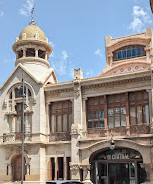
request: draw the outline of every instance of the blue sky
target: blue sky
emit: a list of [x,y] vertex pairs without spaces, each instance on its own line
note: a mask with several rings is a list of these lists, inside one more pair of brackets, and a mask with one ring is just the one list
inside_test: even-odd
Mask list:
[[[149,0],[72,0],[35,0],[36,6],[35,7],[34,18],[38,25],[44,32],[48,38],[53,50],[53,54],[49,57],[50,67],[54,67],[57,78],[59,82],[73,80],[73,68],[82,68],[83,70],[84,78],[92,77],[97,75],[102,72],[106,62],[105,55],[105,37],[110,35],[114,38],[142,32],[144,32],[146,27],[151,27],[153,24],[153,16],[150,9]],[[30,10],[34,2],[34,0],[0,0],[0,75],[0,86],[4,83],[7,78],[15,68],[15,55],[12,50],[12,46],[15,41],[16,37],[18,37],[23,28],[29,24],[30,18]]]

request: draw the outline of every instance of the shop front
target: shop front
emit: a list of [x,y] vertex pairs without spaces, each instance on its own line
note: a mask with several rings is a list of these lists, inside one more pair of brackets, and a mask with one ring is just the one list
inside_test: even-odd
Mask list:
[[91,179],[93,183],[98,184],[139,184],[145,182],[147,177],[145,169],[141,168],[141,163],[143,163],[143,160],[141,154],[137,151],[132,149],[124,148],[117,148],[113,150],[108,150],[101,152],[97,153],[93,158],[91,162]]

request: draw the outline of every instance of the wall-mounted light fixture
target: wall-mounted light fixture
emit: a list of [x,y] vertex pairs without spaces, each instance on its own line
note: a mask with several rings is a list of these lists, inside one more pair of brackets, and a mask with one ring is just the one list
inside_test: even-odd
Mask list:
[[111,136],[110,145],[110,149],[113,150],[115,149],[115,143],[113,139],[113,134],[111,130]]

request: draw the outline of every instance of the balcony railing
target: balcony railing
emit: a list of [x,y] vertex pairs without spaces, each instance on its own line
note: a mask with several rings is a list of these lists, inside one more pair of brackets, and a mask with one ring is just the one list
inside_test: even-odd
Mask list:
[[125,127],[125,126],[110,128],[106,129],[104,128],[100,128],[88,129],[88,137],[92,137],[90,138],[97,137],[107,137],[107,135],[111,135],[111,132],[113,132],[113,135],[116,136],[130,136],[134,135],[149,134],[150,132],[150,126],[145,124],[140,124],[138,125],[132,125],[129,127]]
[[[9,133],[4,133],[3,136],[3,142],[9,142],[22,141],[22,133],[20,132],[13,132]],[[24,140],[27,141],[31,141],[32,139],[32,134],[30,132],[26,132],[24,135]]]
[[70,141],[71,139],[71,137],[70,132],[62,132],[58,133],[54,133],[53,135],[53,132],[50,136],[50,141]]

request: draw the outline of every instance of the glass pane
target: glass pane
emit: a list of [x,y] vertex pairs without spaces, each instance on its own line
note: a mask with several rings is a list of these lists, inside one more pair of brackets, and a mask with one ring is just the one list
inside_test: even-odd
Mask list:
[[88,120],[91,120],[92,118],[92,112],[90,110],[88,113]]
[[130,110],[130,121],[131,125],[135,125],[136,123],[136,116],[135,107],[132,107],[131,105]]
[[62,103],[63,107],[64,108],[68,108],[68,102],[67,101]]
[[126,126],[126,107],[122,107],[121,110],[121,126]]
[[135,100],[135,93],[130,93],[129,96],[129,100],[131,101]]
[[21,132],[21,116],[18,116],[17,119],[17,132]]
[[94,105],[98,105],[99,98],[94,98]]
[[133,57],[136,56],[136,51],[133,47],[132,51],[132,55]]
[[98,113],[99,115],[98,111],[94,111],[94,114],[93,119],[98,119]]
[[145,105],[143,111],[144,115],[143,113],[144,117],[144,124],[145,122],[148,126],[149,124],[149,105]]
[[104,104],[104,97],[100,97],[100,104]]
[[126,50],[122,51],[123,58],[124,58],[128,57],[126,55],[126,51],[124,51]]
[[137,92],[136,94],[136,98],[137,100],[141,100],[142,98],[142,92]]
[[131,57],[131,50],[127,50],[127,57]]
[[67,130],[67,114],[64,114],[63,117],[63,132],[66,132]]
[[104,128],[105,126],[104,125],[104,121],[100,121],[100,125],[99,126],[100,128]]
[[92,98],[89,98],[88,101],[88,105],[92,105]]
[[94,121],[94,128],[99,128],[98,121]]
[[119,51],[118,54],[118,59],[121,59],[121,51]]
[[56,123],[56,119],[55,115],[52,115],[51,120],[51,132],[54,133],[55,133]]
[[58,115],[57,118],[57,132],[62,132],[62,128],[61,119],[61,115]]
[[88,121],[88,128],[92,128],[92,121]]
[[140,56],[141,54],[141,49],[139,48],[137,48],[137,56]]
[[115,95],[115,102],[119,102],[119,95]]
[[70,101],[67,103],[69,104],[69,108],[72,108],[72,102]]
[[115,118],[115,127],[119,127],[120,125],[120,108],[114,108]]
[[126,98],[125,94],[121,94],[121,96],[120,94],[121,102],[125,102],[126,100]]
[[68,125],[69,131],[71,131],[72,119],[72,114],[69,114],[68,117]]
[[109,96],[107,97],[108,99],[108,103],[113,103],[113,96]]
[[61,105],[63,104],[60,102],[58,102],[57,105],[57,109],[61,109],[63,107]]
[[108,111],[108,120],[109,128],[113,128],[114,127],[113,124],[113,108],[109,108]]
[[144,91],[146,92],[143,92],[143,97],[144,99],[148,99],[149,97],[148,96],[148,92]]
[[100,110],[102,111],[99,111],[99,119],[104,119],[104,110]]
[[142,107],[141,106],[137,106],[137,124],[141,124],[142,122]]

